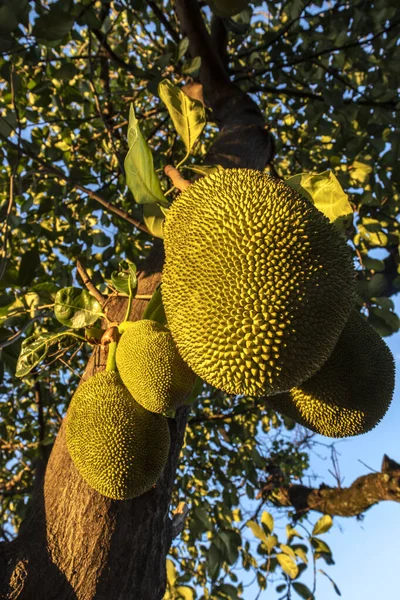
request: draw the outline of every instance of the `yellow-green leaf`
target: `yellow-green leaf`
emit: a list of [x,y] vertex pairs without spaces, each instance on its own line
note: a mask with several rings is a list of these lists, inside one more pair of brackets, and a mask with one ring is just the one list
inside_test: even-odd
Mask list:
[[271,514],[266,511],[263,511],[261,518],[261,522],[267,529],[269,533],[272,533],[274,528],[274,520]]
[[256,522],[249,520],[246,524],[251,530],[254,536],[261,540],[262,542],[267,543],[267,537],[263,529]]
[[200,135],[206,123],[205,110],[201,102],[193,99],[188,96],[178,87],[170,83],[168,80],[164,79],[159,85],[159,96],[166,106],[176,129],[177,133],[181,136],[186,148],[187,154],[191,151],[194,144]]
[[313,202],[314,204],[332,223],[339,219],[349,218],[352,214],[352,209],[347,196],[339,182],[333,173],[329,170],[318,174],[308,173],[304,173],[293,176],[285,180],[285,183]]
[[323,515],[315,524],[312,533],[313,536],[327,532],[332,526],[333,522],[332,517],[329,515]]
[[282,553],[283,554],[277,554],[276,558],[283,571],[293,580],[298,574],[298,567],[295,561],[291,557],[286,554]]

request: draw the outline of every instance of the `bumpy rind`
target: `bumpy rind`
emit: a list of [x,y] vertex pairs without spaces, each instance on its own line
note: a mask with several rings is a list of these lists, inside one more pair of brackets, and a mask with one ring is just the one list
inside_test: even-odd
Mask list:
[[340,234],[312,204],[283,182],[253,170],[243,169],[225,169],[197,181],[177,198],[168,213],[164,227],[166,259],[163,275],[162,295],[169,328],[183,358],[200,378],[230,394],[245,394],[259,396],[286,391],[312,376],[329,356],[350,314],[354,297],[354,274],[350,250]]
[[183,360],[178,351],[169,330],[160,324],[150,320],[140,320],[131,325],[123,334],[117,346],[116,361],[119,373],[124,384],[138,403],[142,405],[146,410],[156,413],[163,413],[183,405],[192,390],[195,382],[195,375]]
[[150,413],[137,403],[122,383],[116,372],[100,372],[82,384],[74,394],[67,414],[66,433],[67,448],[76,467],[83,479],[93,488],[105,496],[113,499],[122,500],[139,496],[147,491],[155,484],[162,472],[167,461],[170,443],[170,437],[167,419],[163,416]]
[[331,355],[323,366],[311,379],[287,393],[275,395],[268,399],[269,406],[310,429],[325,436],[338,438],[358,435],[365,433],[377,425],[387,411],[392,399],[395,381],[395,370],[393,357],[388,347],[379,335],[355,309],[351,315]]

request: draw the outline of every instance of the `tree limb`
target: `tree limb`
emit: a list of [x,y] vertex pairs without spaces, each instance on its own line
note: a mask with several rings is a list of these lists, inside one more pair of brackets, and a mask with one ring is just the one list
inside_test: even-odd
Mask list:
[[358,478],[347,488],[334,488],[323,485],[319,488],[312,488],[302,485],[292,484],[286,487],[276,487],[272,481],[267,481],[258,496],[268,499],[281,506],[294,507],[298,516],[312,510],[326,514],[348,517],[358,516],[374,505],[382,501],[391,501],[400,502],[400,465],[385,455],[383,459],[382,472],[372,473]]

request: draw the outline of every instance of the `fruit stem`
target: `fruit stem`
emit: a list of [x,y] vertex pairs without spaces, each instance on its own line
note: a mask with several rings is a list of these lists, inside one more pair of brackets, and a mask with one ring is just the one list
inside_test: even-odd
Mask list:
[[116,356],[117,342],[111,342],[108,346],[108,353],[106,366],[106,370],[107,372],[116,371]]

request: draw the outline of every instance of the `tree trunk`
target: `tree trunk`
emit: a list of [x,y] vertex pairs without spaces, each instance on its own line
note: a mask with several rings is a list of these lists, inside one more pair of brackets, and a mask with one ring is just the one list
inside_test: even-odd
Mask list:
[[[79,475],[71,460],[65,444],[65,425],[61,427],[47,465],[38,462],[35,488],[27,516],[17,539],[0,547],[0,597],[15,600],[162,600],[166,587],[165,561],[172,539],[169,505],[189,411],[185,406],[177,411],[176,419],[170,419],[171,443],[170,455],[164,473],[154,488],[141,497],[126,501],[112,501],[90,488]],[[221,46],[220,40],[213,40],[205,28],[197,0],[176,0],[176,7],[183,31],[189,37],[191,54],[202,57],[201,81],[205,100],[221,130],[209,154],[207,162],[228,167],[247,167],[263,169],[272,156],[271,138],[264,128],[264,120],[255,103],[231,83],[217,51]],[[160,282],[163,259],[162,244],[155,243],[151,256],[140,274],[138,294],[151,294]],[[84,374],[84,379],[105,367],[105,352],[99,349],[93,355]],[[122,321],[127,300],[117,299],[107,307],[109,320]],[[130,314],[132,320],[140,318],[145,308],[143,300],[135,300]],[[223,28],[213,28],[221,33]]]

